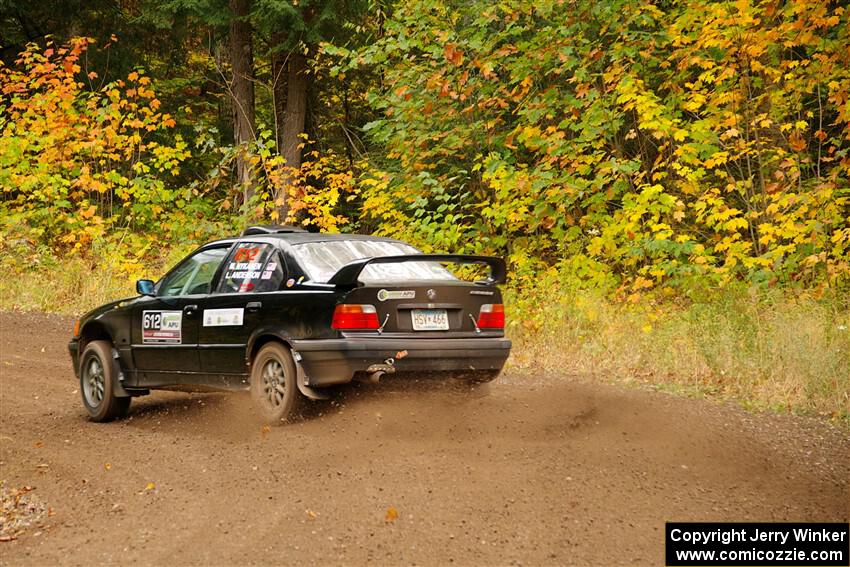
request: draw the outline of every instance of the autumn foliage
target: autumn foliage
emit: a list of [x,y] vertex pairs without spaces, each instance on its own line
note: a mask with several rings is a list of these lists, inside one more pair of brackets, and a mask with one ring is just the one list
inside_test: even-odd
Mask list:
[[635,291],[697,280],[719,285],[733,281],[818,285],[847,281],[850,265],[850,18],[840,2],[805,1],[640,3],[545,0],[541,2],[410,2],[399,9],[381,41],[360,51],[327,48],[339,61],[340,74],[371,66],[382,69],[386,83],[370,95],[384,116],[365,127],[385,153],[362,181],[365,195],[363,213],[374,220],[382,233],[403,235],[433,248],[508,254],[516,274],[533,277],[548,266],[558,266],[562,273]]
[[[155,242],[194,242],[252,220],[285,221],[323,229],[367,231],[407,238],[427,250],[505,254],[517,283],[553,273],[629,296],[649,289],[742,282],[764,286],[787,285],[820,288],[847,284],[850,270],[850,18],[840,2],[795,1],[638,3],[624,1],[454,2],[417,0],[398,5],[373,40],[358,47],[325,44],[312,61],[319,80],[366,85],[361,93],[346,93],[372,109],[374,119],[362,125],[366,153],[346,159],[319,140],[304,141],[304,163],[289,169],[275,147],[273,129],[260,124],[253,143],[229,150],[211,171],[209,145],[174,134],[180,125],[162,109],[149,76],[140,70],[106,84],[84,62],[90,41],[79,38],[64,46],[30,47],[14,62],[0,65],[0,187],[4,228],[52,251],[86,254],[92,245],[120,237],[147,251]],[[237,152],[247,153],[256,182],[254,197],[243,202],[230,167]],[[183,175],[186,165],[201,163],[210,171],[206,179]],[[342,99],[332,96],[324,102],[335,109]],[[285,202],[287,219],[278,217]]]
[[3,198],[4,221],[15,226],[24,236],[48,243],[57,250],[87,248],[93,240],[105,237],[116,229],[151,230],[158,228],[158,222],[187,206],[187,199],[179,188],[169,183],[189,154],[186,142],[163,135],[175,124],[173,117],[159,111],[160,103],[150,86],[150,78],[134,71],[125,79],[100,85],[96,71],[85,71],[80,65],[90,40],[79,38],[64,46],[49,46],[43,51],[32,45],[12,66],[0,65],[0,86],[3,96],[0,108],[0,188]]

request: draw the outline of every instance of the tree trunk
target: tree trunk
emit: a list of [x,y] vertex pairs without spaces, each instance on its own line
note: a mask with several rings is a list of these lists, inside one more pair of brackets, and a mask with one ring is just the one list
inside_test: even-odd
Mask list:
[[232,16],[230,27],[230,54],[232,71],[231,96],[233,105],[234,137],[235,144],[242,147],[237,150],[236,165],[237,181],[243,189],[245,203],[254,195],[251,165],[244,149],[244,145],[254,140],[254,126],[255,112],[252,32],[251,25],[247,18],[250,12],[251,0],[229,0]]
[[[307,100],[309,81],[307,56],[300,50],[296,49],[288,53],[287,93],[280,148],[280,152],[284,159],[287,167],[296,168],[301,167],[302,150],[299,146],[303,143],[302,135],[304,131],[307,108]],[[289,208],[287,200],[286,187],[290,184],[284,175],[284,182],[277,200],[279,204],[277,208],[281,219],[285,221]]]
[[271,58],[272,72],[272,88],[274,119],[275,137],[277,152],[282,154],[283,140],[283,127],[285,119],[285,108],[287,96],[287,76],[288,72],[287,65],[289,57],[289,53],[285,51],[281,51],[280,47],[285,40],[285,36],[278,32],[271,34],[271,44],[273,51]]

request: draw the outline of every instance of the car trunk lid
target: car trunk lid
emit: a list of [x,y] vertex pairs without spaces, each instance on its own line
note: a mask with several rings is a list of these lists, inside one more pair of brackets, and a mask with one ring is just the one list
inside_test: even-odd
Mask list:
[[[477,322],[483,305],[502,305],[501,293],[495,286],[477,284],[461,281],[443,281],[417,282],[410,284],[385,284],[375,283],[354,288],[345,295],[341,302],[345,304],[357,304],[374,306],[380,327],[376,330],[363,331],[369,334],[403,335],[435,338],[454,336],[494,336],[503,334],[503,329],[479,328]],[[361,334],[361,331],[349,330],[354,333]]]

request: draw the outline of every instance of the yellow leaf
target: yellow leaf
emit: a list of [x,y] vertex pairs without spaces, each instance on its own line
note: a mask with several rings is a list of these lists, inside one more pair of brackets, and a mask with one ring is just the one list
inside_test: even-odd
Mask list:
[[104,469],[107,471],[111,470],[112,466],[110,463],[105,463],[104,465]]
[[390,507],[386,509],[385,520],[387,522],[393,522],[398,519],[398,510],[394,507]]
[[154,482],[148,482],[145,487],[145,491],[150,491],[155,490],[156,486]]

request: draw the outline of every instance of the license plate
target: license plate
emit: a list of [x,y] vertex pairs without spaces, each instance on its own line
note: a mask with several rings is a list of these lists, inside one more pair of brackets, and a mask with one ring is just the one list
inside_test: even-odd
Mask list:
[[417,331],[440,330],[448,330],[449,326],[446,309],[414,309],[412,312],[412,321],[413,329]]

